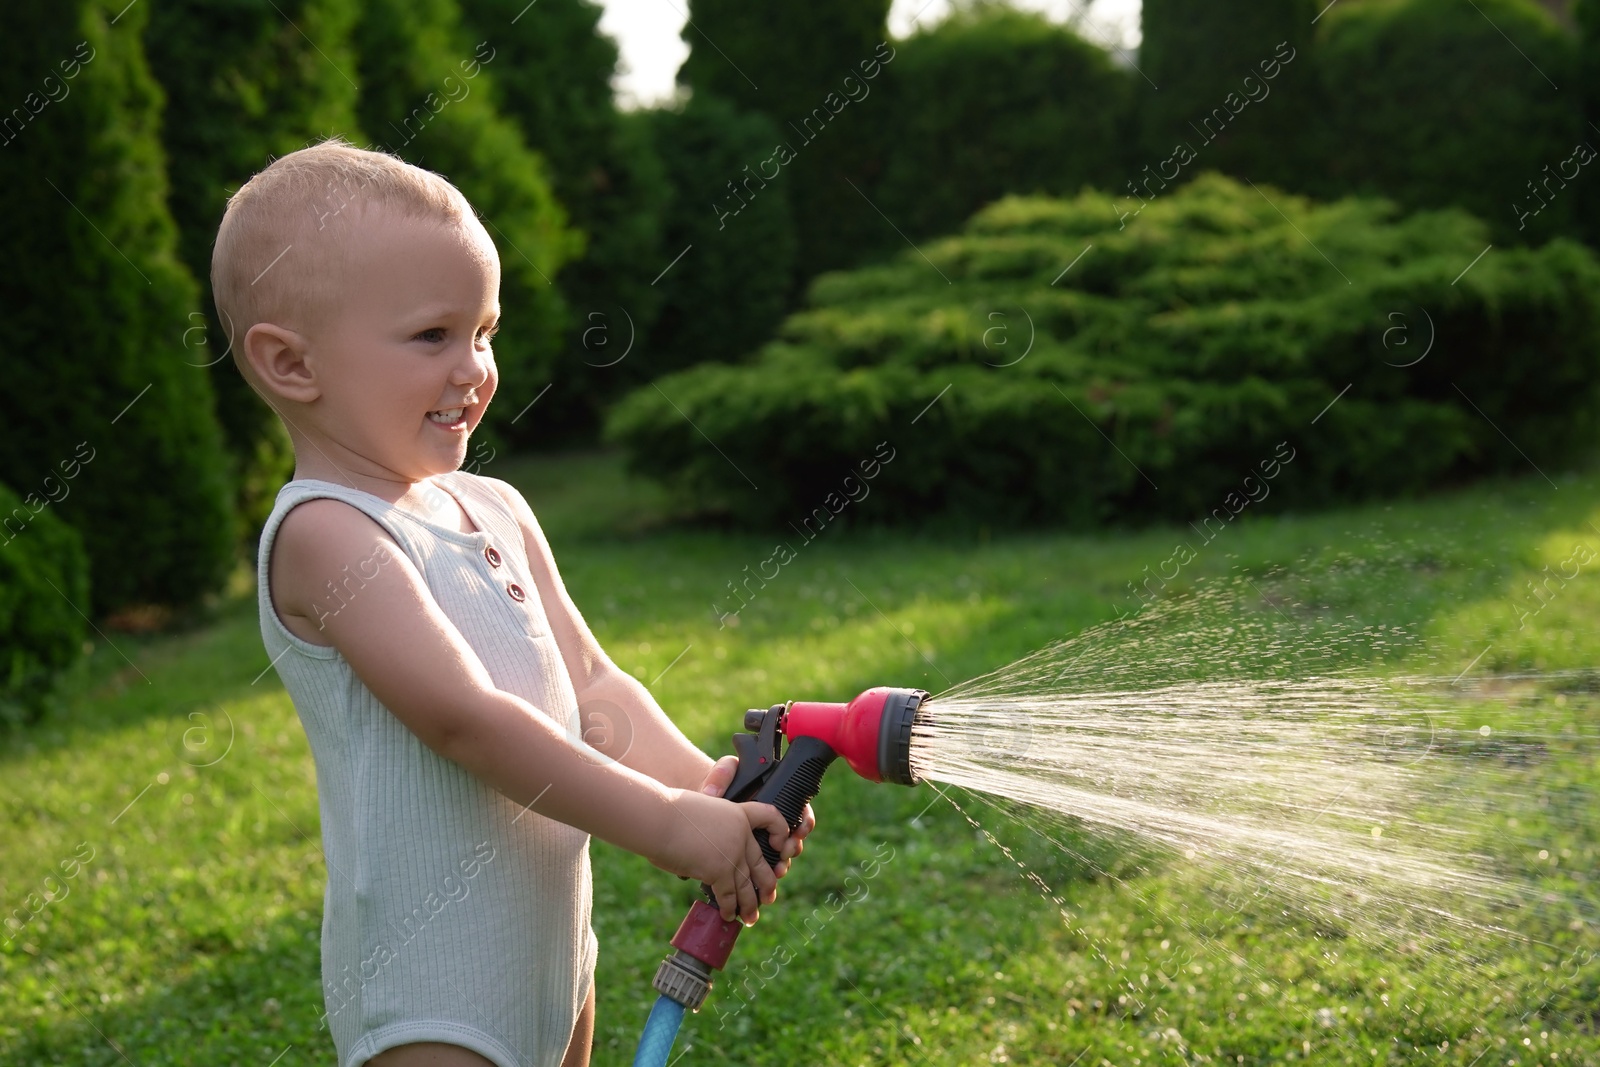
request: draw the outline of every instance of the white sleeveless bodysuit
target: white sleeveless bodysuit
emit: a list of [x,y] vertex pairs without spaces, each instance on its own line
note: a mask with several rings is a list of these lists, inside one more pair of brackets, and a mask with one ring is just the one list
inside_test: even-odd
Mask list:
[[[418,569],[441,609],[477,654],[498,688],[524,698],[576,738],[580,730],[576,697],[531,576],[518,520],[493,487],[473,474],[455,472],[432,480],[455,497],[477,528],[472,534],[421,518],[366,492],[319,480],[292,480],[281,489],[259,541],[258,596],[263,642],[308,734],[315,762],[327,882],[321,933],[321,968],[327,1018],[341,1067],[353,1067],[394,1045],[425,1041],[463,1045],[502,1067],[558,1067],[593,977],[597,943],[590,925],[591,877],[587,834],[518,805],[427,747],[378,701],[336,649],[306,642],[285,629],[270,600],[268,567],[278,526],[294,505],[327,496],[356,506],[384,528]],[[387,559],[355,562],[327,603],[330,612],[382,577]]]

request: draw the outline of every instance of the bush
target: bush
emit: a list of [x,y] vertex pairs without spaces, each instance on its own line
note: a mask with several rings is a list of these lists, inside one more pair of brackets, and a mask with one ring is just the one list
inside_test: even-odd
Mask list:
[[[1373,0],[1333,8],[1322,21],[1314,55],[1329,107],[1317,177],[1309,176],[1307,191],[1329,193],[1369,192],[1391,198],[1408,207],[1461,206],[1489,222],[1492,241],[1538,242],[1571,230],[1571,216],[1578,206],[1578,191],[1565,189],[1573,172],[1587,190],[1600,183],[1592,173],[1600,164],[1563,166],[1580,140],[1600,145],[1584,125],[1576,91],[1576,40],[1532,0],[1480,0],[1464,6],[1452,0]],[[1528,183],[1541,184],[1537,198]]]
[[882,265],[822,276],[811,287],[809,309],[790,317],[752,365],[698,367],[631,394],[615,408],[608,430],[640,472],[677,483],[703,506],[759,522],[797,521],[885,442],[893,451],[857,512],[904,520],[943,513],[996,522],[1040,520],[1077,524],[1136,517],[1200,518],[1234,499],[1264,461],[1294,457],[1272,488],[1272,504],[1303,505],[1425,489],[1448,477],[1556,463],[1595,438],[1600,362],[1600,263],[1573,242],[1495,252],[1472,264],[1487,242],[1484,224],[1454,209],[1403,217],[1385,200],[1353,199],[1322,205],[1209,173],[1119,224],[1099,193],[1071,199],[1007,198],[978,213],[962,232]]
[[[741,111],[714,96],[701,93],[682,106],[652,110],[641,115],[672,192],[664,220],[656,289],[661,291],[664,306],[651,332],[625,366],[638,382],[703,361],[733,360],[766,340],[787,309],[796,253],[796,238],[787,189],[782,179],[766,182],[743,172],[769,156],[780,136],[770,121],[759,113]],[[735,181],[745,182],[739,194],[729,191]]]
[[242,527],[252,537],[271,511],[277,489],[293,472],[293,450],[280,422],[235,367],[230,348],[239,338],[218,322],[209,283],[212,249],[229,195],[272,160],[338,131],[360,142],[353,117],[357,90],[340,71],[355,69],[348,42],[357,7],[355,0],[161,0],[153,5],[145,41],[151,68],[166,93],[161,134],[171,181],[170,207],[179,231],[179,252],[200,287],[200,306],[184,336],[195,344],[187,362],[200,367],[210,362],[210,378],[229,451]]
[[102,0],[0,5],[0,38],[28,43],[29,61],[0,65],[0,100],[20,101],[58,95],[0,151],[0,185],[12,193],[0,239],[0,256],[8,266],[0,283],[14,358],[49,369],[48,379],[19,387],[0,441],[0,479],[27,494],[86,448],[96,457],[83,465],[55,512],[81,534],[92,564],[92,614],[135,603],[190,603],[219,587],[232,561],[235,533],[225,451],[207,373],[183,340],[198,306],[197,286],[176,255],[177,233],[166,207],[165,160],[157,137],[162,96],[145,63],[139,39],[149,6]]
[[[1145,157],[1135,167],[1155,166],[1170,155],[1175,142],[1187,142],[1202,154],[1199,166],[1260,181],[1293,184],[1304,175],[1311,145],[1303,133],[1322,122],[1309,53],[1321,0],[1144,0],[1141,9],[1142,40],[1137,59],[1140,69],[1133,83]],[[1309,166],[1319,168],[1323,160],[1313,159]]]
[[[912,239],[954,230],[977,209],[1007,193],[1071,194],[1087,184],[1105,187],[1122,176],[1121,119],[1128,107],[1130,73],[1117,69],[1103,50],[1038,15],[1009,8],[986,6],[958,13],[896,45],[898,54],[884,72],[882,91],[891,96],[885,128],[894,146],[875,194],[875,203]],[[904,247],[901,237],[885,225],[878,246],[896,251]]]
[[[1576,69],[1582,108],[1580,136],[1592,146],[1598,143],[1588,135],[1600,127],[1600,0],[1574,0],[1572,15],[1578,26],[1579,36]],[[1600,245],[1600,180],[1589,179],[1581,184],[1573,210],[1578,232],[1591,246]]]
[[[89,602],[88,561],[76,531],[49,512],[52,490],[43,488],[24,499],[5,485],[0,485],[0,651],[0,722],[36,719],[52,675],[78,658],[88,625],[78,610]],[[51,485],[62,485],[59,475],[53,475]]]

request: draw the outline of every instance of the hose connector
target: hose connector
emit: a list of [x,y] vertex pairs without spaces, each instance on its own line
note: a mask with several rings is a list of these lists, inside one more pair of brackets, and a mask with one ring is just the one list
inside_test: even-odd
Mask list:
[[703,901],[696,900],[671,942],[676,951],[664,959],[652,981],[656,990],[692,1011],[698,1011],[705,1001],[712,984],[712,971],[724,968],[743,924],[737,920],[723,920],[718,909]]
[[707,965],[679,949],[663,960],[653,980],[653,986],[659,993],[697,1013],[707,998],[712,985],[711,969]]

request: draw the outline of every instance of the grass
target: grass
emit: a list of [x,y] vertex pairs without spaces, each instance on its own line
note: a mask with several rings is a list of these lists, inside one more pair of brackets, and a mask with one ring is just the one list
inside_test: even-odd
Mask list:
[[[1574,1064],[1600,1062],[1600,937],[1563,905],[1530,917],[1541,943],[1465,942],[1455,954],[1419,953],[1318,929],[1248,886],[1210,883],[1199,868],[1136,864],[1122,846],[1078,829],[1069,855],[979,798],[870,786],[840,771],[825,782],[814,843],[678,1042],[683,1064],[1080,1063]],[[0,905],[9,916],[0,946],[0,1064],[332,1064],[332,1043],[319,1028],[318,942],[323,882],[313,761],[294,712],[260,646],[252,575],[242,569],[228,593],[186,632],[98,640],[38,725],[5,736],[0,785],[7,835],[0,856]],[[695,741],[720,754],[745,709],[793,698],[844,699],[873,683],[942,688],[1137,606],[1126,589],[1194,532],[1172,527],[1092,536],[993,532],[969,539],[829,529],[755,594],[735,625],[720,627],[713,602],[730,605],[728,586],[773,553],[770,539],[672,527],[667,498],[629,481],[609,456],[501,462],[493,472],[521,486],[546,528],[571,591],[615,660],[644,680]],[[1406,628],[1419,639],[1382,657],[1384,668],[1491,674],[1600,664],[1600,566],[1590,565],[1521,626],[1529,581],[1583,543],[1600,548],[1600,474],[1494,482],[1428,499],[1304,516],[1246,516],[1206,546],[1161,595],[1180,596],[1200,579],[1243,574],[1262,589],[1261,612],[1291,603],[1333,619]],[[652,995],[648,981],[694,889],[609,846],[595,846],[595,920],[601,943],[597,1064],[628,1063]],[[1595,915],[1597,760],[1575,744],[1561,758],[1497,771],[1506,808],[1505,855]],[[1473,714],[1516,716],[1592,736],[1600,706],[1593,692],[1543,683],[1507,685]]]

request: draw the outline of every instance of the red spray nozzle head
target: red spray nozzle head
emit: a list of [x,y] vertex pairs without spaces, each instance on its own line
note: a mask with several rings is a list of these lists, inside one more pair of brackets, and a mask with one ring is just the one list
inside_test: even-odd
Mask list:
[[917,783],[910,767],[910,742],[913,724],[928,693],[920,690],[876,687],[863,692],[847,704],[797,701],[789,704],[780,729],[791,743],[801,737],[812,737],[824,742],[849,764],[856,773],[870,781],[883,781],[910,786]]

